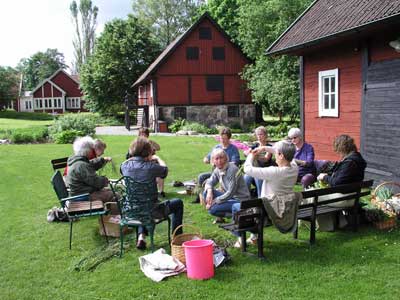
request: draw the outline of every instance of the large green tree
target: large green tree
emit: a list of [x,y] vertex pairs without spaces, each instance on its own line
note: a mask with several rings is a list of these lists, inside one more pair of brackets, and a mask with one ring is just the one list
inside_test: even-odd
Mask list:
[[106,24],[103,32],[96,41],[95,51],[81,70],[81,85],[85,93],[87,101],[87,107],[94,111],[107,112],[114,108],[121,109],[125,93],[130,90],[130,87],[145,70],[158,54],[159,50],[158,45],[153,40],[149,29],[136,18],[130,14],[126,20],[116,19]]
[[29,58],[25,58],[20,61],[17,68],[23,75],[23,86],[24,90],[30,90],[36,87],[40,82],[53,74],[56,70],[60,69],[65,69],[66,67],[64,60],[64,55],[56,49],[48,49],[44,52],[38,52],[34,54]]
[[132,0],[133,13],[142,23],[151,28],[155,39],[156,39],[162,48],[164,48],[180,34],[184,32],[192,23],[195,16],[196,16],[199,5],[205,1],[203,0]]
[[75,27],[75,37],[73,41],[74,51],[75,60],[73,64],[73,71],[78,74],[81,66],[86,62],[88,58],[92,53],[94,48],[95,36],[95,32],[97,23],[98,7],[96,6],[92,6],[92,0],[80,0],[79,6],[76,1],[72,1],[70,8],[73,23]]
[[4,67],[0,66],[0,109],[2,108],[12,101],[17,99],[18,95],[19,75],[18,71],[10,67]]

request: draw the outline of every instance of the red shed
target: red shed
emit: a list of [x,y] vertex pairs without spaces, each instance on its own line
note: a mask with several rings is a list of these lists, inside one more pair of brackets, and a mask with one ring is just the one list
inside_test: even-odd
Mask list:
[[366,171],[369,177],[379,180],[400,180],[400,153],[399,149],[400,131],[400,0],[371,0],[367,1],[351,0],[343,1],[317,0],[268,48],[267,53],[273,55],[287,54],[300,56],[300,85],[302,125],[306,140],[314,146],[317,159],[338,159],[332,149],[333,138],[340,134],[348,134],[355,138],[361,152],[368,164]]
[[18,107],[20,111],[44,112],[51,113],[77,112],[86,111],[83,107],[84,103],[82,99],[83,94],[79,86],[77,76],[70,75],[60,68],[52,75],[39,84],[32,92],[26,93],[20,97]]
[[230,125],[234,123],[247,124],[255,121],[255,107],[251,100],[251,96],[239,74],[250,61],[217,23],[211,18],[209,14],[205,13],[184,33],[174,40],[148,68],[132,86],[138,90],[138,105],[148,106],[149,112],[150,126],[157,130],[158,121],[165,121],[169,123],[179,118],[199,122],[208,126],[216,124],[225,124]]

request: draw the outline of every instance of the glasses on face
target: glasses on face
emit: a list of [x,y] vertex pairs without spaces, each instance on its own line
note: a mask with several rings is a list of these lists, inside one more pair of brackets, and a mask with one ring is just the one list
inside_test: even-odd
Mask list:
[[298,138],[298,136],[293,136],[295,137],[289,137],[289,140],[293,140]]

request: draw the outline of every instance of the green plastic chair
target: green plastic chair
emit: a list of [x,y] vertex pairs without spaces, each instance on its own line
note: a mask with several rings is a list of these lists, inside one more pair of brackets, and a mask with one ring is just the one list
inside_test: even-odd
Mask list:
[[134,227],[136,230],[136,242],[138,238],[138,230],[139,226],[144,226],[148,231],[150,238],[152,252],[154,252],[154,233],[156,225],[164,221],[168,221],[168,240],[170,246],[170,233],[171,221],[167,213],[162,216],[153,216],[153,206],[158,197],[156,182],[138,182],[129,177],[125,176],[110,185],[113,192],[118,201],[118,206],[121,214],[120,229],[120,257],[122,257],[124,240],[123,233],[124,227]]
[[68,216],[69,221],[70,225],[69,248],[71,249],[72,241],[72,229],[74,221],[79,218],[96,216],[100,216],[107,243],[108,243],[108,239],[103,219],[103,215],[108,213],[102,201],[89,201],[89,193],[73,196],[69,197],[69,195],[60,171],[56,171],[51,179],[51,183],[64,211]]

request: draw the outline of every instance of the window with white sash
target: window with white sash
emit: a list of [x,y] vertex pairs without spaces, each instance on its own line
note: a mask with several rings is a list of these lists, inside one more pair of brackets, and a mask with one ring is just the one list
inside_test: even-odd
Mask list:
[[339,80],[338,73],[338,69],[333,69],[331,70],[319,71],[319,86],[318,84],[319,92],[319,117],[339,117],[339,86],[338,84]]

